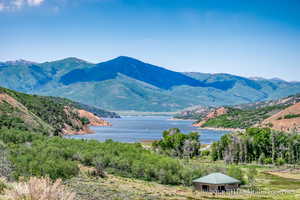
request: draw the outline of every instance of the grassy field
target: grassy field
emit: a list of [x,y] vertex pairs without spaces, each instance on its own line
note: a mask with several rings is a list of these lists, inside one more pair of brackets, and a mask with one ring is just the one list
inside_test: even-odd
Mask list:
[[[258,192],[250,192],[250,191],[247,185],[241,187],[238,192],[230,193],[221,193],[217,194],[195,191],[193,187],[177,186],[165,185],[154,182],[145,181],[131,178],[127,178],[108,174],[106,178],[93,177],[91,172],[95,169],[91,167],[80,166],[80,171],[79,175],[71,179],[65,180],[63,184],[67,186],[68,190],[76,193],[76,200],[96,200],[100,199],[111,200],[203,200],[201,199],[228,200],[232,199],[239,200],[257,200],[261,199],[268,200],[296,200],[300,199],[300,181],[299,177],[300,173],[300,165],[295,169],[284,167],[279,171],[277,167],[257,166],[258,174],[256,178],[256,188]],[[222,162],[210,163],[201,160],[201,164],[204,168],[207,165],[215,165],[216,169],[224,165]],[[255,165],[239,165],[245,172],[249,167],[253,167]],[[0,195],[0,200],[5,200],[5,198]],[[283,173],[288,178],[282,177]],[[12,186],[14,183],[10,183]],[[195,162],[200,162],[196,160]],[[280,176],[277,175],[278,172]]]
[[[81,172],[79,176],[68,181],[66,184],[71,190],[77,193],[77,200],[105,199],[110,200],[121,200],[125,199],[142,200],[142,199],[149,200],[189,200],[212,199],[229,200],[229,199],[252,200],[258,199],[271,200],[295,200],[300,199],[300,179],[292,178],[286,178],[266,173],[271,170],[275,170],[275,167],[259,167],[256,182],[257,189],[261,192],[253,193],[248,190],[247,186],[242,186],[238,193],[217,194],[207,193],[196,191],[192,187],[176,186],[164,185],[153,182],[149,182],[135,179],[119,177],[119,176],[108,175],[107,178],[94,178],[88,175],[87,168],[81,170]],[[297,177],[300,173],[293,171],[286,172],[286,175],[291,174]],[[239,166],[246,170],[251,166],[249,165]],[[217,167],[223,165],[221,162],[213,164]]]

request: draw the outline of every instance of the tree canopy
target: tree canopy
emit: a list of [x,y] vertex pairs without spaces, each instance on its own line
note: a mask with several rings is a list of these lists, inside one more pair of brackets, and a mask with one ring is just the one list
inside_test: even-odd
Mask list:
[[179,129],[177,128],[173,128],[163,132],[163,137],[161,140],[153,142],[153,147],[156,151],[170,156],[183,158],[184,157],[192,158],[192,157],[200,155],[200,141],[199,137],[200,137],[199,133],[195,132],[192,132],[188,134],[181,133]]

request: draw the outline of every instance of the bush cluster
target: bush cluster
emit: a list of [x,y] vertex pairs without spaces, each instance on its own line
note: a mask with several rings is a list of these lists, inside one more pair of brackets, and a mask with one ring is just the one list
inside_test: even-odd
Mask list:
[[34,176],[42,177],[47,176],[53,179],[61,178],[66,179],[77,175],[79,171],[78,166],[79,163],[88,166],[96,167],[101,170],[103,169],[107,172],[122,176],[143,179],[143,180],[154,181],[165,184],[181,184],[190,185],[193,179],[199,177],[208,171],[200,166],[193,166],[185,164],[178,159],[174,159],[165,155],[160,155],[145,149],[138,143],[134,144],[114,142],[110,140],[103,142],[92,140],[86,140],[70,139],[58,137],[48,137],[28,132],[17,130],[5,130],[0,130],[0,140],[2,140],[10,147],[10,159],[14,165],[14,170],[13,175],[17,178],[21,176],[27,177]]

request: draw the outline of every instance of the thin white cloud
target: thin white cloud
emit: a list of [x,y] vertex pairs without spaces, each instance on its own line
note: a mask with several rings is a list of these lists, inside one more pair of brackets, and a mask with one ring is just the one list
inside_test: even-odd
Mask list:
[[24,0],[13,0],[11,4],[12,5],[7,5],[10,6],[20,9],[18,8],[21,8],[23,6],[24,2]]
[[[20,10],[25,7],[36,7],[46,3],[46,0],[0,0],[0,12],[3,11],[16,11]],[[118,1],[119,0],[51,0],[47,0],[47,6],[51,9],[52,9],[54,13],[57,13],[60,9],[61,7],[74,6],[80,6],[81,4],[92,3],[102,3]]]
[[30,6],[30,7],[42,5],[41,4],[46,1],[44,0],[0,0],[0,11],[13,11],[18,10],[24,7],[25,6]]
[[45,1],[43,0],[27,0],[28,5],[32,6],[36,6],[41,4]]
[[6,8],[5,7],[3,3],[0,3],[0,11],[2,11]]

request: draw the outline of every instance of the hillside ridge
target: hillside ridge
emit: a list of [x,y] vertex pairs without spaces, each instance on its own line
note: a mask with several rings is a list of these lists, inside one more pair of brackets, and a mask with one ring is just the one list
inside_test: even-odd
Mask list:
[[111,124],[92,113],[82,109],[79,104],[77,104],[69,100],[63,99],[56,100],[57,98],[37,96],[38,95],[30,95],[17,92],[3,88],[0,88],[0,124],[1,128],[8,128],[6,129],[16,128],[21,130],[37,132],[47,135],[83,134],[92,132],[89,128],[89,126],[111,126]]
[[203,108],[203,107],[191,109],[184,110],[180,113],[173,117],[183,119],[196,119],[197,121],[192,125],[196,127],[207,128],[213,128],[220,129],[218,128],[231,129],[244,129],[252,127],[266,127],[281,131],[290,132],[300,132],[300,96],[298,93],[297,95],[291,96],[284,98],[276,100],[263,102],[259,102],[252,104],[245,104],[233,106],[220,107],[212,108]]

